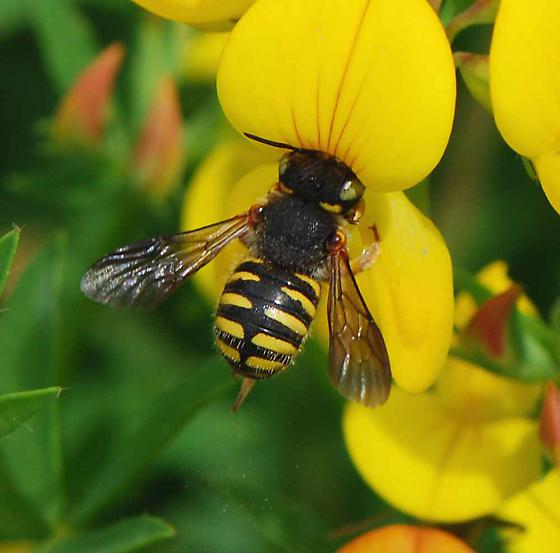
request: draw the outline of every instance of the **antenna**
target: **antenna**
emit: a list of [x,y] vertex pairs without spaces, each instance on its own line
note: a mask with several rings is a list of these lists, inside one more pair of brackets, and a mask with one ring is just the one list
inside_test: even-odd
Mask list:
[[246,132],[245,131],[244,135],[248,138],[257,142],[265,144],[276,148],[292,150],[293,151],[303,151],[302,148],[295,147],[286,143],[269,140]]

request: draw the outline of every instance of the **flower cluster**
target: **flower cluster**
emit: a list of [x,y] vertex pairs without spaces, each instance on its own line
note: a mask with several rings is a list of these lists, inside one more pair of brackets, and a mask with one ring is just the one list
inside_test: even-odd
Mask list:
[[[248,134],[301,149],[325,152],[349,166],[365,185],[365,212],[358,226],[348,229],[351,255],[356,256],[378,239],[381,253],[373,266],[356,277],[361,292],[384,337],[396,385],[387,404],[375,411],[349,402],[344,411],[343,428],[349,455],[366,483],[387,502],[417,519],[434,523],[460,523],[487,516],[497,516],[526,529],[520,533],[505,529],[502,533],[512,551],[547,551],[544,535],[560,535],[559,523],[538,506],[542,503],[559,512],[558,473],[542,471],[542,444],[557,464],[560,447],[560,403],[555,385],[551,381],[543,409],[541,405],[545,379],[558,380],[558,340],[519,287],[510,282],[505,264],[496,261],[467,282],[459,278],[460,292],[454,301],[451,259],[443,239],[433,222],[412,203],[404,191],[426,179],[442,157],[451,133],[455,104],[455,64],[474,97],[493,114],[499,130],[509,145],[532,163],[551,205],[560,213],[560,88],[558,79],[560,6],[551,0],[537,0],[529,5],[521,0],[474,1],[468,9],[451,17],[445,30],[438,17],[439,3],[422,0],[277,0],[237,1],[137,0],[142,5],[159,15],[205,28],[232,28],[217,66],[217,88],[222,110],[237,134],[228,131],[196,172],[184,199],[182,225],[185,229],[205,226],[244,211],[278,182],[278,150],[268,146],[255,147],[241,137]],[[419,528],[395,526],[365,535],[344,547],[342,551],[404,551]],[[243,244],[236,244],[194,277],[199,287],[214,302],[220,293],[234,261],[248,254]],[[452,51],[450,44],[465,27],[482,24],[495,24],[489,55]],[[435,540],[432,550],[467,551],[469,547],[438,530],[425,530],[427,540]],[[324,304],[319,307],[316,334],[325,347],[330,339]],[[540,439],[536,414],[542,411]]]

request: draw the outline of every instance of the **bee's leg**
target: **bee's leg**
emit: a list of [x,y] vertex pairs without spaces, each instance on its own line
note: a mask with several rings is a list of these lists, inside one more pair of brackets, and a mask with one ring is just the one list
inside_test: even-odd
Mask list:
[[374,241],[366,248],[362,252],[359,256],[351,261],[351,268],[354,274],[357,274],[370,268],[371,268],[378,258],[381,251],[381,244],[379,234],[376,225],[371,226],[374,236]]
[[242,380],[241,386],[238,395],[231,408],[231,411],[235,413],[239,408],[246,398],[252,389],[256,382],[256,380],[245,376]]

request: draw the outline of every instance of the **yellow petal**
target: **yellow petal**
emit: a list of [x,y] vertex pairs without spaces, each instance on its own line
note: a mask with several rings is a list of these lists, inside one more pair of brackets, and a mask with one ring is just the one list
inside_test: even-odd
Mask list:
[[[404,389],[411,392],[420,392],[432,385],[446,358],[451,338],[453,314],[453,290],[451,262],[447,248],[440,234],[431,221],[418,211],[403,193],[377,194],[368,190],[365,195],[366,210],[360,225],[360,231],[364,245],[371,244],[373,236],[370,226],[376,224],[381,242],[381,253],[374,266],[357,277],[360,289],[372,314],[380,327],[386,342],[394,379]],[[326,342],[327,330],[322,325],[319,329]]]
[[560,152],[558,149],[551,152],[547,152],[534,159],[534,164],[539,180],[550,203],[557,212],[560,213]]
[[560,3],[556,0],[502,0],[495,25],[490,54],[490,80],[492,103],[497,126],[507,142],[514,150],[530,158],[535,158],[544,153],[560,149],[560,71],[560,42],[557,37],[560,26]]
[[[271,158],[270,154],[266,155],[248,143],[238,140],[232,140],[219,145],[201,165],[193,179],[183,201],[181,228],[187,230],[198,228],[220,221],[237,214],[247,211],[250,206],[264,196],[271,185],[277,181],[278,169],[277,164],[267,165],[241,178],[246,172]],[[196,273],[192,279],[210,301],[214,302],[221,292],[225,281],[233,269],[235,264],[246,251],[241,243],[237,242],[230,245],[211,263]],[[278,151],[272,153],[279,156]]]
[[494,512],[504,500],[525,487],[540,475],[540,462],[536,424],[521,418],[508,418],[482,423],[468,419],[468,411],[461,419],[451,412],[432,394],[411,396],[397,388],[393,392],[386,405],[374,411],[355,404],[347,405],[343,423],[346,444],[355,466],[369,486],[391,504],[407,513],[423,519],[444,522],[459,522]]
[[229,33],[211,33],[197,32],[195,36],[187,42],[184,49],[185,71],[186,77],[191,81],[207,81],[214,80],[216,76],[219,60]]
[[542,383],[528,384],[520,381],[499,376],[465,361],[449,357],[437,382],[437,393],[443,403],[451,410],[459,414],[469,412],[472,419],[488,420],[511,416],[520,416],[529,415],[534,411],[542,390]]
[[169,19],[203,26],[218,22],[227,22],[236,21],[255,0],[133,0],[146,9],[162,17]]
[[550,472],[545,478],[509,500],[497,513],[500,517],[524,527],[525,531],[515,530],[503,531],[504,536],[507,540],[505,549],[510,553],[558,553],[560,545],[560,470],[556,469]]
[[434,12],[425,0],[306,0],[259,0],[235,27],[225,48],[218,74],[218,93],[226,115],[238,130],[308,148],[318,149],[335,155],[352,167],[367,186],[376,191],[401,190],[417,183],[431,171],[441,158],[450,133],[454,110],[455,78],[452,55],[444,32]]

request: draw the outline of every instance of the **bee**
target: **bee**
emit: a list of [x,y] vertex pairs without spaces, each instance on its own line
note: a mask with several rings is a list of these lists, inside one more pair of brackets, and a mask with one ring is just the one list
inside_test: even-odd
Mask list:
[[279,180],[270,190],[264,202],[254,204],[245,212],[231,218],[199,229],[166,236],[160,236],[122,247],[100,259],[83,276],[80,289],[92,300],[119,308],[143,309],[153,308],[174,292],[185,279],[207,264],[234,240],[241,240],[248,248],[248,256],[238,264],[227,281],[218,304],[214,325],[215,343],[237,376],[242,377],[241,388],[231,410],[237,410],[256,382],[281,372],[291,364],[309,333],[321,293],[321,282],[328,281],[329,379],[341,394],[352,400],[371,407],[381,404],[388,398],[391,384],[390,362],[384,340],[359,290],[354,273],[372,265],[379,250],[378,240],[357,259],[351,262],[348,251],[346,224],[357,224],[364,209],[364,186],[353,171],[338,158],[317,150],[305,149],[247,134],[249,138],[287,151],[279,161]]

